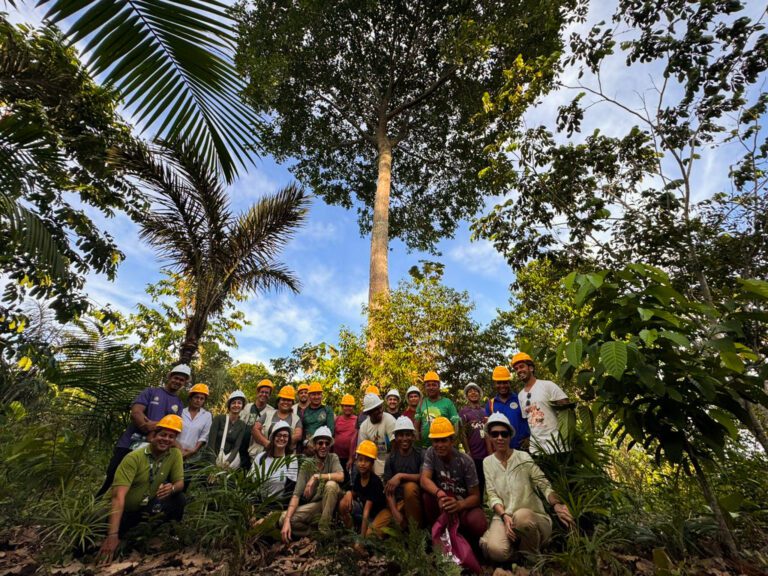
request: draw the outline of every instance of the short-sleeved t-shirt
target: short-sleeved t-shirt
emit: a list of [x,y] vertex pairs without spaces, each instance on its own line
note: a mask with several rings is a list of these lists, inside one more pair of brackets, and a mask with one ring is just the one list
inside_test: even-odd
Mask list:
[[162,484],[168,482],[174,483],[184,478],[183,459],[180,449],[172,448],[157,459],[153,456],[150,447],[144,447],[133,451],[124,458],[117,469],[112,487],[125,486],[129,487],[125,500],[124,510],[128,512],[138,511],[142,506],[142,500],[146,497],[150,499],[155,497],[158,487]]
[[364,440],[368,440],[376,444],[378,452],[378,457],[374,464],[374,471],[377,476],[382,477],[384,473],[384,466],[386,458],[389,453],[392,441],[394,437],[394,429],[396,425],[396,420],[389,413],[383,413],[381,421],[375,425],[370,418],[366,419],[361,425],[358,435],[357,445],[359,446]]
[[266,496],[281,496],[285,491],[287,486],[293,486],[297,479],[299,467],[298,458],[295,456],[290,456],[279,459],[268,456],[264,451],[256,456],[252,464],[251,473],[263,480],[261,491]]
[[534,454],[541,452],[550,453],[556,451],[551,441],[559,436],[557,415],[550,403],[568,398],[563,390],[553,382],[546,380],[537,380],[527,393],[524,389],[519,392],[518,397],[522,403],[523,411],[523,417],[527,419],[531,434],[530,451]]
[[523,416],[517,393],[511,393],[505,402],[498,395],[486,403],[485,410],[486,415],[490,416],[493,413],[502,413],[507,417],[515,431],[515,435],[510,442],[510,446],[515,449],[519,449],[524,439],[530,436],[530,432],[527,420]]
[[353,484],[352,490],[356,499],[360,501],[363,505],[368,501],[372,501],[372,507],[370,512],[369,519],[372,520],[376,515],[380,511],[386,507],[386,498],[384,492],[384,487],[381,479],[376,474],[370,474],[367,484],[363,487],[362,482],[361,475],[357,474]]
[[434,448],[430,447],[425,453],[422,471],[432,471],[432,480],[439,488],[447,493],[452,494],[458,499],[465,499],[469,494],[469,489],[479,486],[477,471],[471,457],[458,451],[454,448],[449,462],[445,462],[435,454]]
[[302,424],[301,419],[296,414],[290,413],[285,417],[282,417],[278,411],[276,410],[270,412],[263,412],[257,421],[262,425],[262,432],[268,439],[270,436],[273,428],[276,423],[283,421],[289,424],[292,433],[297,428],[302,429]]
[[353,415],[348,417],[341,415],[335,419],[335,430],[333,451],[338,455],[340,459],[348,459],[350,455],[352,444],[357,434],[356,423],[357,425],[357,417]]
[[[303,500],[303,493],[310,476],[316,473],[322,474],[343,472],[338,456],[330,452],[325,459],[321,468],[315,469],[317,463],[316,458],[313,462],[315,466],[301,466],[299,472],[293,495]],[[317,493],[318,487],[320,483],[316,481],[313,491],[312,500]]]
[[428,437],[431,424],[434,419],[441,416],[448,418],[455,428],[459,422],[459,416],[454,404],[449,398],[441,397],[434,402],[425,396],[418,406],[415,417],[415,424],[421,424],[421,445],[425,447],[430,447],[430,441]]
[[[151,387],[141,391],[131,405],[139,404],[146,407],[145,416],[152,421],[158,421],[163,417],[170,414],[174,414],[180,416],[184,407],[179,397],[168,392],[165,388],[155,387]],[[119,448],[129,448],[131,445],[131,438],[133,434],[142,434],[140,430],[131,422],[119,440],[117,446]]]
[[248,403],[241,412],[240,417],[249,428],[252,428],[255,423],[264,415],[267,415],[276,411],[276,409],[268,404],[267,404],[260,410],[256,404],[257,403]]
[[[408,454],[402,454],[399,449],[390,453],[386,460],[383,479],[384,483],[388,482],[391,478],[400,473],[407,474],[420,474],[423,462],[423,455],[422,450],[414,446]],[[400,501],[403,497],[403,489],[402,484],[396,490],[396,499]]]
[[335,421],[334,414],[330,407],[324,404],[317,408],[307,407],[302,417],[304,435],[307,440],[311,439],[315,431],[322,426],[327,426],[333,434],[335,427]]
[[471,455],[473,459],[479,460],[484,458],[488,455],[485,441],[484,430],[484,425],[486,417],[485,411],[482,407],[474,408],[470,406],[465,406],[459,411],[459,415],[466,431],[467,438]]

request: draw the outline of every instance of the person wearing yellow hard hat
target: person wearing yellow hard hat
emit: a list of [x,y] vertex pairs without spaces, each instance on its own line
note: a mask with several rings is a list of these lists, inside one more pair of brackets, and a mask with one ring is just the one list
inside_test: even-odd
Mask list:
[[133,451],[126,456],[117,468],[112,486],[111,505],[107,535],[100,548],[99,558],[102,563],[110,563],[120,542],[132,528],[152,517],[153,522],[162,521],[181,521],[185,508],[183,460],[181,452],[175,445],[178,435],[184,429],[180,415],[165,415],[154,423],[153,429],[148,436],[148,445]]
[[443,513],[456,514],[459,521],[459,530],[468,542],[475,544],[488,528],[486,516],[482,508],[482,501],[476,469],[471,457],[458,451],[455,446],[455,428],[448,418],[439,416],[432,421],[429,436],[432,446],[425,451],[421,477],[426,525],[433,525]]
[[380,396],[380,391],[378,387],[374,385],[368,385],[364,391],[364,395],[369,394],[373,394],[377,396]]
[[290,450],[295,451],[301,441],[303,434],[303,427],[301,419],[293,410],[296,392],[293,386],[289,384],[282,387],[277,395],[277,409],[270,412],[262,413],[258,421],[254,424],[252,433],[258,446],[255,450],[256,456],[267,447],[274,428],[278,423],[284,423],[289,426],[291,433]]
[[566,393],[554,382],[547,380],[538,380],[535,375],[535,365],[532,357],[523,351],[512,356],[511,365],[523,387],[518,394],[522,409],[522,415],[527,421],[530,431],[530,451],[533,455],[540,453],[557,453],[566,451],[564,444],[560,437],[556,407],[564,407],[571,404]]
[[[368,536],[369,529],[378,513],[384,509],[386,505],[382,480],[373,471],[373,467],[379,456],[376,444],[369,440],[362,440],[356,450],[356,460],[357,472],[352,487],[339,502],[339,513],[343,523],[348,529],[354,526],[358,528],[362,537]],[[373,397],[376,395],[370,394],[365,397]]]
[[309,405],[309,384],[303,383],[298,386],[297,391],[298,401],[297,399],[296,403],[293,408],[294,413],[295,413],[301,418],[303,418],[304,412]]
[[181,449],[182,455],[186,463],[193,462],[199,459],[202,449],[208,440],[212,423],[212,414],[203,407],[210,393],[208,385],[201,383],[197,383],[189,390],[188,399],[189,406],[184,408],[181,415],[183,428],[178,438],[178,443]]
[[349,460],[355,449],[357,434],[357,417],[354,413],[355,405],[355,398],[350,394],[345,394],[340,401],[341,410],[341,414],[336,417],[334,435],[334,446],[333,450],[337,455],[345,472],[344,484],[347,485],[349,481],[349,471],[347,467]]
[[441,396],[440,385],[440,379],[437,373],[433,371],[428,371],[423,378],[425,391],[425,395],[420,402],[415,417],[415,424],[418,434],[421,439],[421,446],[425,448],[430,446],[429,433],[431,424],[435,418],[442,416],[448,418],[454,426],[458,426],[459,422],[459,416],[456,408],[454,404],[450,399]]
[[276,410],[268,403],[274,388],[274,383],[270,380],[265,378],[260,380],[256,387],[256,396],[255,400],[246,404],[241,414],[241,418],[249,430],[250,437],[247,448],[247,452],[241,454],[241,458],[245,466],[249,468],[254,457],[260,452],[263,447],[257,440],[255,432],[254,426],[262,415],[268,415]]
[[[530,431],[527,420],[523,417],[522,408],[517,392],[512,389],[512,374],[507,366],[498,366],[493,369],[492,378],[496,391],[495,397],[488,400],[485,406],[485,412],[487,416],[497,413],[504,414],[516,431],[515,435],[511,440],[511,447],[518,450],[528,450]],[[490,438],[484,437],[489,455],[494,451]]]
[[309,394],[309,405],[304,411],[302,418],[305,439],[311,438],[316,430],[322,426],[327,426],[333,434],[335,427],[335,418],[334,413],[331,407],[323,403],[323,388],[321,382],[313,381],[310,385],[308,390]]
[[179,364],[170,369],[164,387],[149,387],[143,390],[134,400],[131,406],[130,415],[131,422],[115,446],[112,457],[108,465],[104,482],[95,495],[99,497],[105,493],[111,485],[117,468],[123,459],[133,450],[146,444],[148,434],[153,431],[156,424],[163,417],[170,414],[180,416],[184,406],[177,393],[189,382],[191,375],[191,368],[185,364]]

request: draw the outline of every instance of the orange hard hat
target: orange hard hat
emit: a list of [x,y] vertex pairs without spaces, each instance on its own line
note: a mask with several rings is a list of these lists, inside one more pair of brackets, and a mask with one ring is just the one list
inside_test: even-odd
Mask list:
[[380,396],[380,391],[378,387],[374,385],[370,385],[366,387],[364,394],[374,394],[378,396]]
[[534,363],[533,358],[525,352],[518,352],[512,357],[511,361],[511,365],[514,367],[516,363],[523,362],[529,362],[532,364]]
[[509,370],[506,366],[498,366],[494,368],[492,378],[493,381],[507,381],[513,379]]
[[340,404],[343,406],[348,405],[355,406],[356,403],[354,397],[350,394],[345,394],[342,398]]
[[156,424],[156,428],[162,428],[180,433],[183,427],[183,423],[181,417],[173,414],[170,414],[165,416]]
[[192,387],[189,392],[189,396],[192,396],[194,394],[202,394],[209,397],[209,388],[206,384],[202,383],[198,383],[193,386]]
[[428,371],[424,376],[423,380],[424,382],[435,381],[440,382],[440,379],[438,374],[434,371]]
[[431,424],[429,431],[429,438],[443,438],[455,435],[455,430],[450,420],[445,417],[441,416],[434,419]]
[[304,390],[309,390],[309,385],[305,383],[303,383],[299,385],[297,391],[300,392]]
[[294,401],[295,401],[296,397],[296,391],[292,385],[288,384],[288,385],[283,386],[280,390],[278,394],[278,398],[288,399]]
[[322,393],[323,389],[322,385],[318,382],[314,381],[309,385],[308,389],[309,393],[316,393],[318,392]]
[[356,453],[376,460],[378,456],[378,451],[377,447],[375,443],[369,440],[363,440],[357,448]]
[[269,387],[271,390],[274,389],[274,385],[272,381],[268,379],[263,379],[258,383],[257,387],[257,391],[260,388],[265,387]]

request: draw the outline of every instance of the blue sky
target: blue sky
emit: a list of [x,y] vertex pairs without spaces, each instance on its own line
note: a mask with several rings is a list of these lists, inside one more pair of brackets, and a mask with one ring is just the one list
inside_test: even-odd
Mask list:
[[[362,324],[361,308],[367,299],[369,239],[359,237],[355,212],[325,205],[321,200],[314,200],[308,223],[284,252],[282,260],[298,274],[304,288],[298,296],[287,293],[259,295],[240,305],[251,323],[238,336],[239,348],[230,352],[239,361],[263,361],[288,354],[291,349],[306,342],[334,341],[342,324],[355,329]],[[462,223],[454,239],[443,240],[439,246],[445,266],[444,283],[456,289],[468,291],[476,305],[475,318],[482,323],[490,322],[498,308],[508,307],[509,286],[515,277],[503,259],[488,242],[471,242],[467,223]],[[88,277],[87,290],[95,302],[112,305],[123,313],[130,313],[139,302],[148,302],[144,286],[159,279],[162,263],[155,258],[153,251],[138,240],[137,227],[123,214],[106,221],[99,216],[98,221],[113,234],[126,256],[114,283],[96,275]],[[603,84],[609,92],[636,109],[641,107],[641,97],[653,97],[653,83],[659,80],[657,64],[627,69],[620,56],[608,61],[604,67]],[[234,210],[243,210],[263,195],[274,191],[292,181],[289,171],[266,156],[231,187],[231,199]],[[720,148],[715,152],[704,150],[697,171],[695,194],[699,199],[728,188],[727,170],[740,153],[735,145]],[[587,134],[596,128],[609,135],[623,135],[636,121],[609,104],[598,104],[587,114],[582,133]],[[429,254],[408,252],[400,241],[390,244],[390,285],[394,287],[420,259],[439,259]],[[578,89],[565,89],[549,95],[527,118],[529,125],[544,123],[552,126],[558,107],[574,98]],[[39,21],[41,12],[30,3],[20,3],[18,11],[10,13],[13,20]],[[609,20],[614,3],[594,3],[588,21]],[[574,72],[563,77],[564,83],[570,85],[578,83]],[[760,12],[754,2],[746,12],[754,17]],[[667,90],[670,98],[680,91],[674,84]],[[581,81],[594,85],[594,79],[587,76]]]

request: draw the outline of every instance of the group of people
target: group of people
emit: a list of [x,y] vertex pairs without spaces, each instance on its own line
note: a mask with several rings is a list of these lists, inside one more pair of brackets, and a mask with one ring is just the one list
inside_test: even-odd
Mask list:
[[[262,495],[286,506],[279,519],[282,540],[328,532],[336,515],[345,526],[359,531],[362,536],[383,536],[387,527],[431,526],[444,514],[458,522],[458,531],[482,554],[496,563],[510,560],[517,551],[536,551],[550,538],[553,521],[539,495],[543,495],[558,519],[566,525],[574,524],[570,510],[552,488],[537,463],[537,455],[559,449],[557,409],[570,404],[566,394],[552,381],[536,379],[534,361],[527,353],[517,353],[510,363],[522,389],[513,391],[513,374],[506,365],[494,368],[495,396],[482,404],[483,389],[472,382],[464,388],[466,403],[458,411],[453,401],[441,394],[440,376],[431,370],[423,377],[423,390],[411,385],[403,403],[397,389],[382,395],[376,386],[367,386],[362,399],[362,410],[356,414],[356,399],[348,393],[341,400],[338,414],[324,402],[324,390],[319,382],[279,388],[274,406],[269,403],[275,387],[268,378],[259,382],[252,402],[239,389],[228,396],[226,413],[213,417],[204,407],[210,391],[204,383],[189,388],[187,408],[176,394],[190,383],[191,369],[183,364],[172,369],[163,388],[147,388],[137,397],[131,409],[131,423],[116,446],[100,494],[111,488],[111,510],[108,535],[101,548],[102,558],[110,560],[126,532],[144,519],[177,520],[182,518],[190,472],[194,467],[230,470],[241,468],[261,479]],[[492,513],[490,521],[483,507],[485,503]]]

